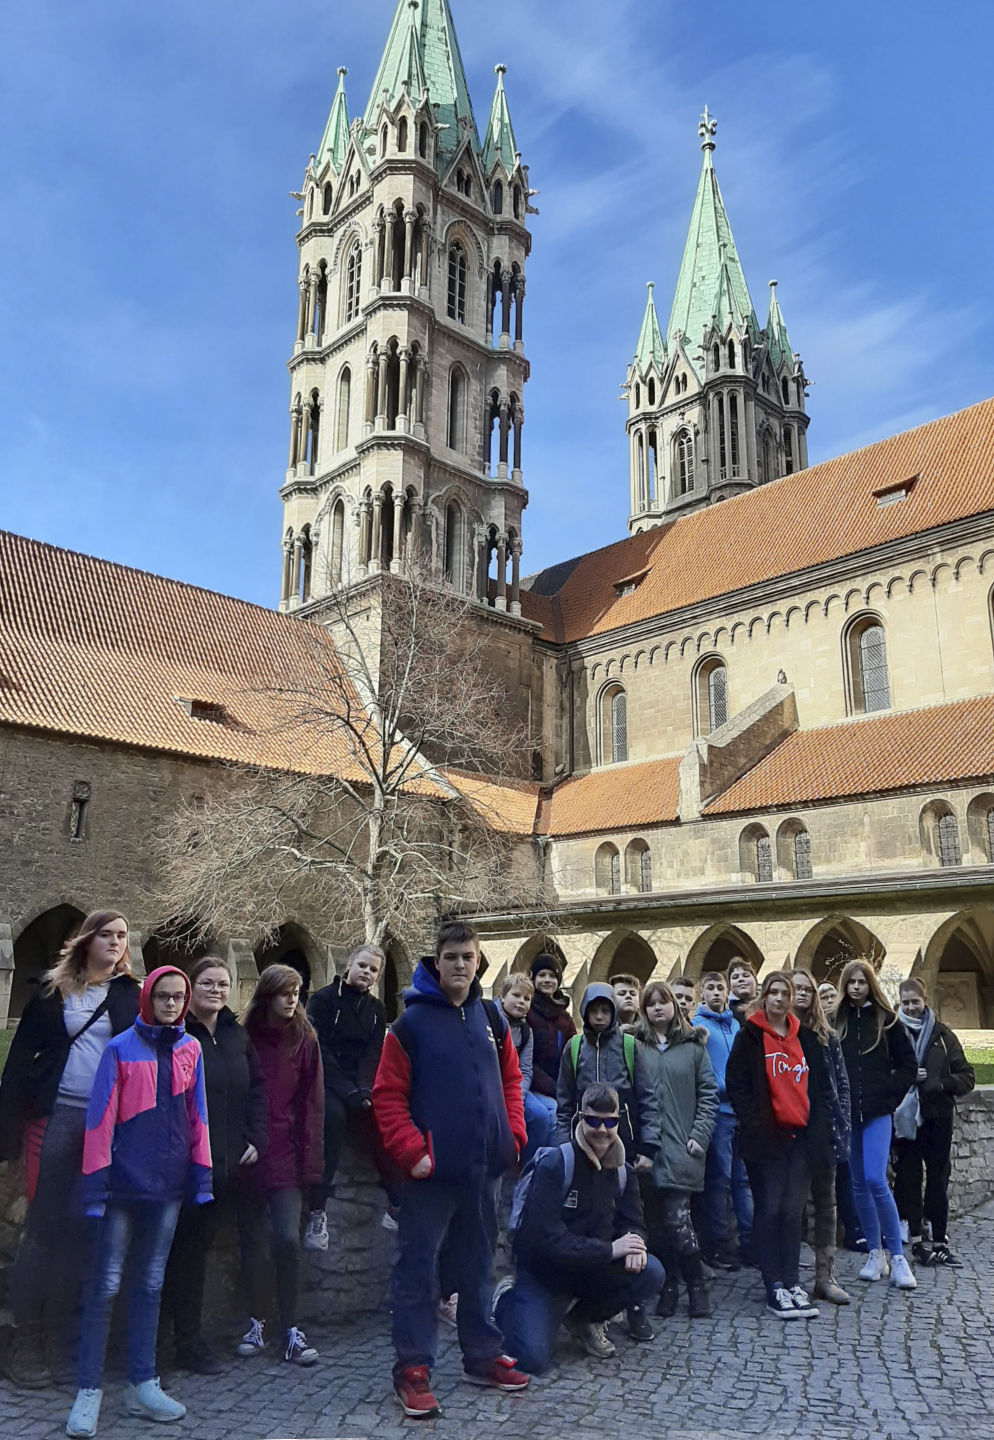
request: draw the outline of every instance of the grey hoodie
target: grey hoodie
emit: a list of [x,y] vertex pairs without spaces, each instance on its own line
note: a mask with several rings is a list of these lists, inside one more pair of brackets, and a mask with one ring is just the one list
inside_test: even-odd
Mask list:
[[[604,983],[594,983],[586,987],[581,1004],[581,1013],[584,1019],[575,1071],[571,1060],[572,1042],[564,1047],[557,1088],[557,1143],[568,1141],[583,1093],[589,1085],[599,1081],[618,1091],[621,1118],[618,1132],[630,1161],[638,1154],[654,1157],[659,1143],[659,1115],[653,1081],[645,1056],[635,1045],[634,1086],[625,1063],[624,1041],[616,1019],[616,1005],[612,988]],[[594,1033],[585,1022],[590,1003],[596,1000],[607,1000],[612,1010],[612,1022],[606,1030]]]

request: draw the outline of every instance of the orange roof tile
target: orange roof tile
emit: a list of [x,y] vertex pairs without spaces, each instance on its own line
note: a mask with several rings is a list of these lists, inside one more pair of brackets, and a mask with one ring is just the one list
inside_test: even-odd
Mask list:
[[795,732],[705,808],[707,816],[804,805],[816,802],[994,776],[994,696],[987,696],[928,708],[856,718],[832,726]]
[[554,788],[543,806],[541,834],[563,836],[676,821],[678,798],[678,773],[681,757],[675,756],[645,762],[611,766],[569,779]]
[[537,809],[541,787],[537,783],[524,781],[504,781],[499,783],[458,771],[448,770],[442,774],[469,802],[493,829],[520,836],[530,836],[535,829]]
[[[523,614],[546,625],[545,639],[569,643],[858,552],[965,517],[994,509],[994,399],[784,478],[531,576],[521,594]],[[880,506],[875,492],[921,474],[904,501]],[[618,597],[615,584],[648,567],[648,572],[632,594]]]
[[[235,761],[313,773],[360,773],[351,765],[346,738],[333,728],[300,723],[303,696],[327,689],[328,676],[342,673],[328,632],[259,606],[0,531],[0,722],[219,761]],[[225,724],[191,717],[181,701],[199,700],[224,707]]]

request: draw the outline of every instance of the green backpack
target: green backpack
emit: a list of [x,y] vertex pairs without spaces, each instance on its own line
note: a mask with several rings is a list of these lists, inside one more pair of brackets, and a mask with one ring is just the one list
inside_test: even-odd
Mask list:
[[[636,1043],[634,1035],[622,1033],[624,1061],[630,1084],[633,1089],[635,1084],[635,1065]],[[582,1034],[575,1034],[570,1040],[565,1052],[568,1057],[575,1076],[576,1075],[580,1046],[583,1038]]]

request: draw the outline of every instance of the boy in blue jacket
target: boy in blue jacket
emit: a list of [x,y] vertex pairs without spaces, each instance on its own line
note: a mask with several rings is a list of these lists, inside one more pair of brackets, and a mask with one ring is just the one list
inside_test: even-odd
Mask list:
[[[726,1093],[725,1072],[734,1039],[740,1027],[728,1003],[728,983],[722,972],[711,971],[701,977],[701,1001],[692,1020],[707,1031],[707,1051],[718,1086],[719,1108],[715,1129],[707,1154],[704,1189],[701,1204],[701,1241],[706,1263],[717,1268],[738,1270],[741,1265],[741,1252],[746,1252],[751,1236],[753,1213],[752,1197],[743,1163],[735,1152],[736,1119]],[[739,1250],[737,1254],[730,1232],[729,1201],[730,1197],[738,1232]]]
[[523,1390],[530,1378],[516,1370],[489,1315],[496,1232],[496,1188],[500,1176],[515,1163],[526,1144],[519,1062],[506,1020],[496,1002],[484,1002],[476,974],[480,960],[476,933],[468,924],[450,923],[441,928],[434,956],[422,960],[404,997],[406,1009],[386,1035],[372,1093],[374,1115],[387,1152],[407,1177],[398,1214],[398,1245],[391,1286],[395,1394],[406,1415],[429,1419],[441,1413],[428,1381],[436,1357],[439,1289],[439,1255],[444,1243],[453,1264],[453,1289],[459,1290],[458,1331],[466,1380],[506,1391]]

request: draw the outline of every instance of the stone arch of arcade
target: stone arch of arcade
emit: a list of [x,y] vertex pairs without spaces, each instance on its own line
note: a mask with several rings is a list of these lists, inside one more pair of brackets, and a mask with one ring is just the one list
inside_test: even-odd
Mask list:
[[801,942],[793,961],[794,967],[810,970],[818,984],[827,979],[837,980],[846,963],[857,957],[871,957],[878,972],[886,955],[886,947],[875,934],[859,922],[845,916],[833,916],[822,920],[808,931]]
[[939,1018],[955,1030],[966,1030],[994,1028],[994,910],[978,907],[952,915],[938,928],[926,947],[920,970]]
[[600,943],[590,963],[588,983],[606,981],[611,975],[621,972],[634,974],[644,986],[657,966],[657,958],[652,948],[642,936],[631,930],[613,931]]
[[289,965],[301,975],[301,999],[304,1004],[313,984],[320,985],[323,981],[323,968],[320,963],[317,947],[309,932],[299,923],[291,921],[282,925],[272,934],[255,947],[254,956],[259,974],[268,966],[276,963]]
[[741,957],[750,962],[758,974],[764,963],[764,955],[755,941],[743,930],[737,926],[725,923],[714,925],[700,935],[690,948],[684,966],[684,973],[697,981],[703,973],[713,970],[725,971],[734,958]]
[[396,1019],[401,1011],[403,990],[409,985],[413,976],[414,965],[410,954],[403,942],[392,936],[383,945],[386,959],[380,985],[380,993],[385,1008],[388,1024]]
[[54,964],[62,947],[73,932],[78,929],[85,916],[81,910],[69,903],[62,903],[42,912],[21,930],[14,942],[13,949],[14,966],[8,1016],[9,1022],[18,1019],[28,1001],[35,992],[42,974]]

